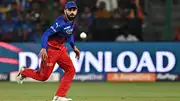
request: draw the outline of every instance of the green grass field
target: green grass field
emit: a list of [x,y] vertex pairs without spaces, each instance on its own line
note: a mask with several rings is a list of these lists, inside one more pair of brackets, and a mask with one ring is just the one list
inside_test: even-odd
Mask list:
[[[67,96],[72,98],[73,100],[74,101],[180,101],[180,83],[177,82],[173,83],[121,83],[91,83],[83,82],[81,83],[73,83],[71,88]],[[57,83],[25,83],[21,85],[14,83],[4,82],[0,82],[0,101],[51,101],[51,99],[55,92],[59,84]]]

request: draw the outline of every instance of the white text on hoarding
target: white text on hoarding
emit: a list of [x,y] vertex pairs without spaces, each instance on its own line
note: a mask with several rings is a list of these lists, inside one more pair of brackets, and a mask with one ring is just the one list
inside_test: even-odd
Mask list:
[[[138,57],[134,52],[130,51],[126,51],[119,53],[119,54],[116,59],[116,65],[114,68],[112,65],[112,58],[114,57],[111,51],[104,51],[106,52],[99,51],[96,56],[91,53],[93,52],[87,51],[82,51],[79,59],[77,59],[75,58],[75,54],[74,52],[70,52],[70,54],[69,54],[73,62],[76,69],[77,74],[78,73],[82,71],[86,73],[89,73],[93,67],[96,71],[100,73],[103,72],[119,72],[117,71],[126,72],[140,72],[144,69],[147,69],[149,73],[150,72],[167,72],[171,71],[174,67],[176,63],[176,59],[174,54],[172,52],[164,51],[157,51],[155,55],[155,57],[156,61],[154,63],[151,54],[147,51],[145,51],[143,52],[141,57]],[[35,53],[29,52],[20,52],[19,55],[19,67],[21,66],[25,66],[27,65],[26,60],[27,57],[31,59],[31,63],[29,67],[30,68],[34,69],[38,68],[39,64],[38,60],[39,61],[40,61],[38,57]],[[129,65],[125,64],[125,58],[129,58]],[[58,68],[58,65],[56,63],[54,70],[55,72]],[[164,56],[165,57],[167,58],[167,62],[165,66],[164,64],[165,64]],[[91,66],[92,64],[92,68]]]

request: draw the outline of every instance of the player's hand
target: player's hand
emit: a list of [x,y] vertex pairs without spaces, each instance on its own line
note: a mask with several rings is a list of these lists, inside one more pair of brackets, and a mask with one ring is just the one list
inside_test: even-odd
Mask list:
[[48,57],[47,52],[45,48],[43,48],[40,50],[40,54],[39,55],[43,61],[47,61],[46,60]]
[[76,58],[80,59],[79,58],[80,56],[80,52],[79,49],[75,46],[74,45],[73,49],[76,54]]

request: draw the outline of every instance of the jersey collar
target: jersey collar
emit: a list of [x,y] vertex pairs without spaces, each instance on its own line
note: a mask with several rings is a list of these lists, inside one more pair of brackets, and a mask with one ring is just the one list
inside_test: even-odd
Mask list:
[[[63,19],[66,23],[67,22],[71,24],[68,19],[67,19],[65,15],[63,15]],[[74,19],[72,24],[74,25],[75,24],[75,20]]]

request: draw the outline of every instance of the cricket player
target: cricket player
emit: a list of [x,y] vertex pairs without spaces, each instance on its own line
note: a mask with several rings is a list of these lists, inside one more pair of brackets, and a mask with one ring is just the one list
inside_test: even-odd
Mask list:
[[75,73],[75,69],[73,64],[67,52],[67,48],[64,45],[65,42],[68,41],[76,54],[76,58],[79,58],[80,54],[80,52],[76,46],[75,45],[73,33],[73,29],[75,26],[75,22],[74,20],[77,14],[78,10],[78,8],[75,2],[71,1],[72,2],[67,2],[67,4],[65,6],[64,13],[66,13],[62,16],[59,16],[55,21],[50,28],[45,31],[42,37],[42,44],[41,42],[42,47],[40,51],[40,56],[42,60],[41,62],[40,69],[39,71],[23,67],[20,71],[17,77],[17,82],[22,84],[23,83],[23,79],[27,77],[33,78],[33,79],[41,81],[45,81],[48,79],[52,72],[54,68],[55,63],[59,63],[58,64],[64,71],[65,72],[61,80],[60,86],[59,87],[52,101],[70,101],[73,99],[67,98],[66,99],[66,94],[68,91],[70,87]]

